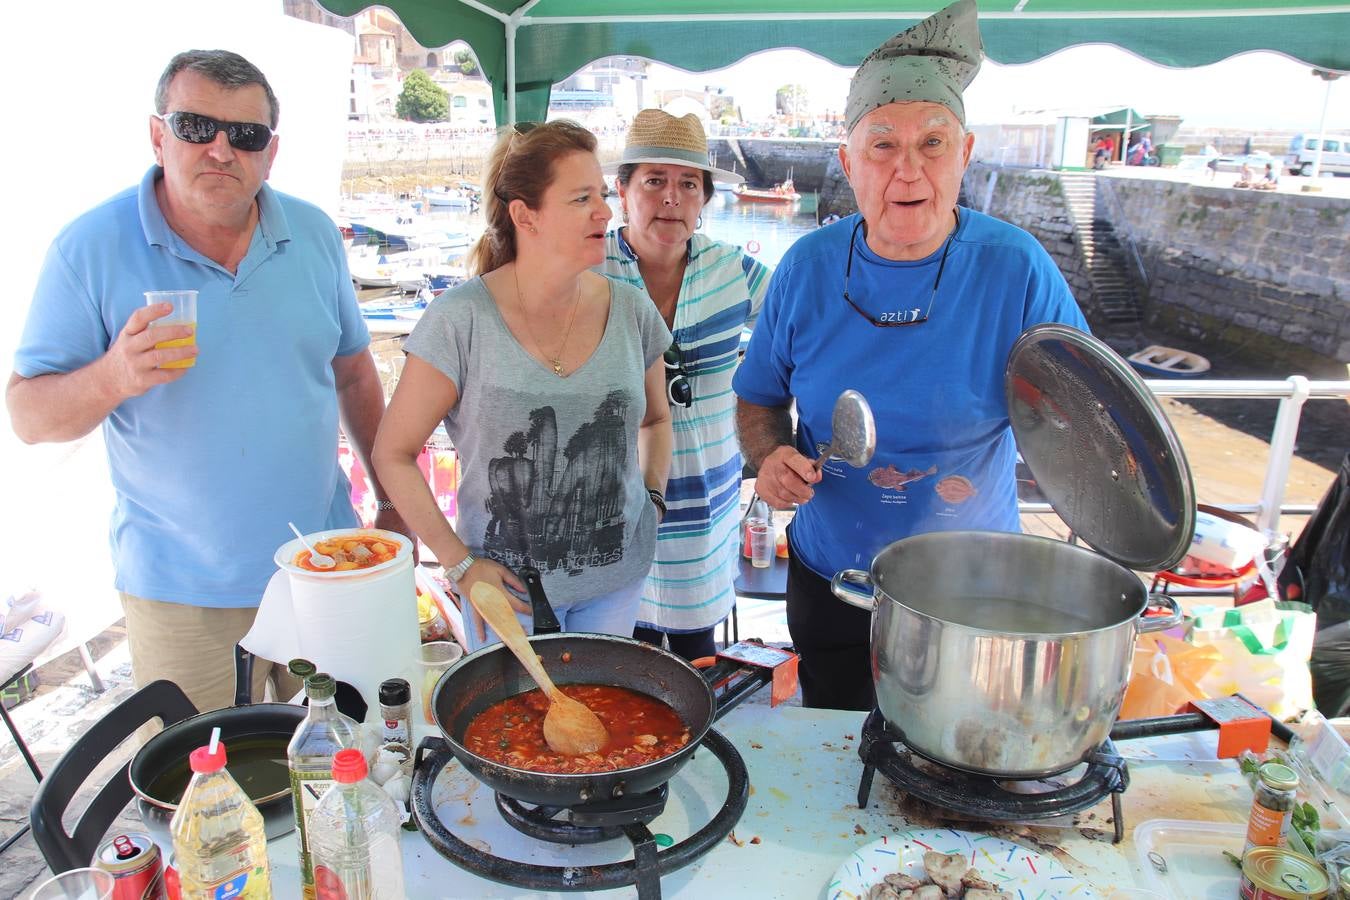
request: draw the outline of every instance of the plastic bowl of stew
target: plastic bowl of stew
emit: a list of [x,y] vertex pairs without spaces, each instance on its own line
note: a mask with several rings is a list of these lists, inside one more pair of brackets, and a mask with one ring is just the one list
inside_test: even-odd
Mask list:
[[[309,552],[297,538],[282,545],[274,554],[274,561],[279,568],[293,575],[323,578],[359,577],[385,571],[411,559],[413,542],[407,537],[393,532],[376,529],[347,528],[317,532],[306,535],[306,539],[321,553],[325,553],[339,560],[338,566],[330,569],[321,569],[308,564]],[[361,556],[355,563],[347,561],[352,552],[347,547],[365,547],[370,557]]]

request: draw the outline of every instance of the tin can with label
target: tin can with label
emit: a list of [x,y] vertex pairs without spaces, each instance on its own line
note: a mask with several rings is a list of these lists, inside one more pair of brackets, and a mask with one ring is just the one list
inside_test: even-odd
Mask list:
[[1255,847],[1245,853],[1242,860],[1242,873],[1239,897],[1243,900],[1319,900],[1326,897],[1330,889],[1330,881],[1324,870],[1313,861],[1295,852],[1276,847]]
[[113,837],[100,845],[95,855],[95,865],[113,876],[115,882],[113,900],[165,900],[165,889],[159,849],[147,833],[127,832]]
[[164,873],[164,877],[166,900],[181,900],[181,895],[180,882],[177,870],[175,866],[175,856],[171,853],[166,861]]

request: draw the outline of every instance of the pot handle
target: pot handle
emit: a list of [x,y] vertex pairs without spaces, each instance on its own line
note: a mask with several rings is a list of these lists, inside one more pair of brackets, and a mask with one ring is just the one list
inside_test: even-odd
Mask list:
[[[872,612],[875,608],[875,599],[873,593],[873,584],[869,573],[865,571],[856,569],[847,569],[837,573],[831,580],[830,586],[831,590],[837,598],[853,606]],[[846,586],[846,584],[858,585],[867,588],[867,593]]]
[[[1145,611],[1139,618],[1139,633],[1149,633],[1167,630],[1182,623],[1184,615],[1175,599],[1163,592],[1149,594],[1149,601]],[[1168,615],[1151,617],[1147,615],[1147,610],[1153,607],[1163,607],[1169,610]]]
[[538,569],[526,566],[521,568],[518,572],[519,577],[525,582],[532,606],[532,634],[536,636],[559,633],[562,629],[544,590],[541,574]]

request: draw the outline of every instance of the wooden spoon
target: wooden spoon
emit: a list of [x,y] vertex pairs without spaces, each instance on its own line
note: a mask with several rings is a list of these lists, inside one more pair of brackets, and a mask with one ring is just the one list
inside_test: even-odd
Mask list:
[[548,675],[531,646],[505,595],[494,585],[480,581],[471,586],[470,598],[476,610],[508,647],[551,701],[543,723],[544,737],[550,748],[556,752],[570,756],[592,753],[603,747],[610,739],[605,725],[587,706],[561,692]]

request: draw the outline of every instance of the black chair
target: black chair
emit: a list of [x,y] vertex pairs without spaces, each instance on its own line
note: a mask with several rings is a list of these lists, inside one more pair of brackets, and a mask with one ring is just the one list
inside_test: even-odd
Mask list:
[[80,817],[72,833],[66,833],[63,818],[73,798],[96,768],[126,739],[136,734],[140,727],[158,717],[165,727],[197,714],[197,710],[177,685],[170,681],[158,680],[146,686],[121,703],[81,735],[53,766],[39,785],[31,807],[30,822],[35,840],[51,870],[57,874],[76,868],[89,866],[97,847],[112,824],[131,800],[133,793],[128,776],[129,763],[122,766],[102,788]]
[[[43,774],[21,734],[17,729],[0,699],[0,718],[10,733],[21,755],[38,783],[42,782]],[[29,826],[25,824],[0,843],[0,854],[29,832]],[[4,682],[0,690],[7,690],[33,669],[31,663],[24,665]]]

